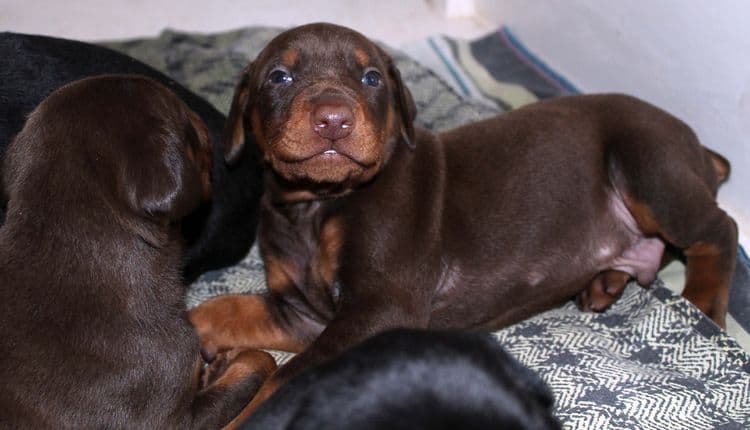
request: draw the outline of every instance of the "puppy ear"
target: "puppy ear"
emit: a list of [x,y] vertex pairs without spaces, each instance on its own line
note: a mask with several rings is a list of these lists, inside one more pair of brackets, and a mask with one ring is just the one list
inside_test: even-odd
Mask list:
[[231,166],[238,159],[241,154],[245,144],[245,113],[250,102],[251,94],[250,86],[253,63],[250,63],[242,72],[240,79],[235,89],[230,110],[225,127],[223,141],[225,161]]
[[188,110],[188,118],[192,127],[188,128],[188,144],[186,147],[186,154],[192,163],[198,170],[200,176],[202,189],[202,197],[205,202],[210,199],[212,190],[211,181],[211,173],[213,164],[213,145],[208,128],[203,120],[192,110]]
[[404,141],[411,149],[415,149],[415,138],[414,123],[416,116],[417,110],[410,91],[404,83],[401,77],[400,72],[392,60],[390,59],[388,69],[391,79],[394,84],[394,96],[397,103],[401,121],[401,134]]
[[132,207],[166,223],[177,221],[197,207],[203,197],[203,188],[198,168],[187,158],[186,153],[181,151],[180,142],[170,142],[163,145],[157,153],[152,153],[148,160],[143,158],[129,168],[127,182],[134,185],[130,194]]
[[132,153],[120,181],[120,186],[131,208],[144,220],[148,219],[152,222],[128,222],[131,228],[147,242],[156,247],[163,246],[167,238],[160,227],[179,221],[199,206],[210,190],[206,190],[210,166],[210,141],[200,141],[201,131],[194,129],[191,119],[185,119],[188,123],[184,133],[176,133],[172,130],[152,137],[149,142],[136,153]]

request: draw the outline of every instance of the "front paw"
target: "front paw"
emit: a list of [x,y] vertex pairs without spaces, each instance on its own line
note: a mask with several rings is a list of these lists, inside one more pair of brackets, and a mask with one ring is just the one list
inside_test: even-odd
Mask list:
[[231,350],[239,346],[236,342],[234,333],[241,329],[239,322],[236,317],[236,311],[233,304],[233,296],[221,296],[207,301],[188,312],[188,318],[195,330],[199,338],[201,355],[206,362],[212,363],[220,352]]
[[200,388],[206,388],[217,383],[225,384],[242,379],[252,374],[264,380],[274,372],[277,366],[275,361],[269,353],[260,350],[236,348],[217,353],[214,357],[202,370],[200,381]]

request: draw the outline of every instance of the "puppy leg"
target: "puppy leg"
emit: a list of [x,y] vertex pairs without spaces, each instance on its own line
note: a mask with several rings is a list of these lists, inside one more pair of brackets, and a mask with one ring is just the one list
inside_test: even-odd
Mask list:
[[687,299],[693,303],[721,327],[726,328],[725,318],[728,307],[729,289],[736,262],[736,245],[725,246],[726,243],[730,243],[729,236],[736,237],[736,226],[732,220],[728,220],[725,234],[717,231],[715,241],[697,241],[684,250],[687,257],[687,276],[685,289],[682,294]]
[[222,354],[205,370],[201,379],[201,387],[192,404],[193,419],[192,428],[198,429],[211,428],[220,428],[228,423],[239,414],[258,391],[262,384],[276,368],[275,360],[266,352],[254,350],[243,350],[235,349]]
[[620,297],[631,277],[628,273],[615,270],[609,270],[598,274],[591,282],[588,287],[579,293],[576,301],[579,309],[586,311],[603,312]]
[[611,172],[612,180],[637,223],[640,230],[647,236],[657,236],[675,248],[682,250],[687,258],[686,284],[683,296],[694,304],[720,326],[725,328],[725,317],[728,305],[729,287],[736,260],[737,244],[737,230],[734,221],[716,204],[715,197],[718,179],[707,151],[700,147],[691,135],[670,133],[658,136],[658,141],[638,140],[614,148],[611,163],[613,168]]
[[189,319],[197,331],[201,344],[201,351],[207,361],[211,361],[218,352],[236,348],[273,349],[295,352],[302,351],[323,329],[323,325],[299,314],[294,307],[270,295],[227,295],[214,298],[189,311]]

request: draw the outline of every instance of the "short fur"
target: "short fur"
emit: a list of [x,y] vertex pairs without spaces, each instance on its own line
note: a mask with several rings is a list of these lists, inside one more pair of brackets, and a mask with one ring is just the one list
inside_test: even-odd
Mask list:
[[[214,143],[214,165],[211,172],[214,188],[212,203],[207,202],[183,223],[183,232],[188,244],[184,265],[184,280],[190,282],[206,271],[234,264],[246,255],[254,241],[258,218],[258,209],[261,190],[261,177],[257,151],[252,140],[247,141],[249,150],[238,159],[232,169],[228,169],[224,161],[221,135],[225,117],[207,102],[160,72],[128,56],[103,47],[75,41],[42,36],[0,32],[0,56],[4,64],[0,68],[0,173],[2,155],[13,137],[20,131],[29,113],[46,97],[56,89],[75,80],[109,73],[145,75],[172,89],[206,124],[210,135]],[[6,202],[0,185],[0,226],[3,222]]]
[[204,123],[164,86],[144,77],[110,75],[76,81],[54,92],[37,107],[8,149],[3,172],[9,201],[6,223],[0,228],[0,381],[0,428],[154,428],[173,429],[221,427],[236,415],[275,366],[266,354],[251,352],[236,354],[209,386],[198,384],[202,364],[197,337],[186,316],[180,270],[182,251],[180,221],[210,197],[211,142]]
[[306,371],[294,378],[264,403],[241,427],[246,430],[293,430],[342,429],[372,430],[381,429],[398,430],[425,429],[436,430],[559,429],[560,425],[552,415],[553,398],[548,388],[539,377],[516,361],[489,334],[411,330],[392,330],[369,339],[326,364]]
[[270,292],[264,295],[224,296],[207,302],[190,312],[207,356],[237,346],[277,348],[302,352],[275,373],[245,414],[288,378],[303,369],[326,360],[374,333],[394,327],[419,327],[495,330],[577,297],[583,309],[603,310],[620,295],[629,278],[645,286],[654,280],[666,245],[687,257],[687,278],[684,296],[720,325],[724,326],[729,285],[736,258],[737,230],[734,222],[715,202],[717,187],[730,171],[727,161],[701,146],[689,126],[664,111],[624,94],[564,97],[542,102],[438,135],[413,127],[414,104],[389,56],[357,32],[329,24],[312,24],[287,31],[271,41],[248,68],[238,86],[228,121],[227,159],[231,162],[241,153],[245,134],[255,135],[267,166],[259,236]]

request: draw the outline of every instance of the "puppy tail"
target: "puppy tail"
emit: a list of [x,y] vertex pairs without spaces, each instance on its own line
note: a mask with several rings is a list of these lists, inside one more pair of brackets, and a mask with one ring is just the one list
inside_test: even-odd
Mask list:
[[730,175],[731,171],[731,166],[729,162],[726,158],[719,154],[707,148],[705,148],[710,159],[719,184],[722,184],[727,181]]

